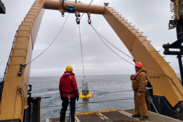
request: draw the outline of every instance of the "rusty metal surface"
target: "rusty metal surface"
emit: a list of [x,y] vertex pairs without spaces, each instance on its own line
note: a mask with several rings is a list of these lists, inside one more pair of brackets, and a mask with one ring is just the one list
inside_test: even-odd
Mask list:
[[112,112],[102,113],[102,114],[112,120],[119,120],[119,119],[123,120],[127,120],[136,121],[136,120],[121,113],[117,111],[116,112]]
[[[56,117],[54,118],[50,118],[48,122],[60,122],[60,117]],[[69,118],[67,116],[65,119],[65,122],[69,122]],[[47,122],[47,121],[46,120],[46,122]]]
[[104,120],[102,121],[100,122],[138,122],[140,121],[127,120]]
[[89,114],[87,115],[81,115],[77,116],[80,121],[81,122],[101,122],[102,120],[98,115],[94,114]]
[[[134,114],[134,109],[131,109],[127,110],[123,110],[123,111],[128,113],[128,116],[124,114],[117,111],[107,112],[102,113],[104,112],[99,113],[101,114],[100,116],[98,113],[86,114],[83,113],[83,115],[77,115],[76,118],[77,116],[76,122],[139,122],[138,119],[134,119],[129,116],[130,114]],[[147,122],[162,122],[162,121],[158,115],[158,114],[149,111],[148,113],[149,115],[149,121]],[[165,122],[182,122],[182,121],[169,117],[161,115]],[[59,117],[55,117],[57,118],[49,118],[47,122],[59,122]],[[68,117],[66,117],[66,122],[68,122]],[[105,117],[102,117],[103,116]],[[105,118],[106,117],[108,118]]]
[[[158,115],[159,114],[157,114],[153,112],[148,112],[149,122],[162,122],[162,121]],[[161,115],[164,121],[167,122],[182,122],[182,121],[172,118],[162,115]],[[135,110],[134,109],[130,109],[128,110],[123,110],[125,111],[132,114],[135,114]]]

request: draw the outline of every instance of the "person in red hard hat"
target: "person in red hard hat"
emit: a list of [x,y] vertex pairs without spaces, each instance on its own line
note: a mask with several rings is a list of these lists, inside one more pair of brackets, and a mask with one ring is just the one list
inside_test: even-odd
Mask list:
[[67,108],[69,104],[69,99],[70,101],[70,114],[71,122],[75,122],[75,107],[76,99],[78,102],[79,98],[79,92],[77,86],[76,80],[75,78],[75,74],[71,71],[73,71],[73,68],[71,66],[67,66],[66,69],[66,70],[60,79],[59,88],[61,98],[62,102],[62,108],[60,114],[60,122],[65,122],[65,116]]
[[142,69],[142,64],[139,62],[138,61],[135,65],[136,74],[135,75],[131,75],[130,78],[132,81],[132,88],[134,91],[134,98],[135,110],[135,114],[131,116],[135,118],[137,117],[141,117],[140,120],[140,121],[144,121],[148,120],[148,114],[147,105],[145,99],[146,89],[147,81],[146,83],[147,78],[146,71]]

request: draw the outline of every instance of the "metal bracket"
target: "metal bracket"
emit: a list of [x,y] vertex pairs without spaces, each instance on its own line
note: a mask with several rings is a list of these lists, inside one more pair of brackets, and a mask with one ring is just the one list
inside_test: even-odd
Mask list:
[[18,76],[21,76],[22,74],[23,67],[24,69],[26,67],[26,63],[25,65],[21,64],[20,65],[20,69],[18,73],[17,72]]
[[79,24],[80,24],[80,19],[78,18],[76,18],[76,23]]

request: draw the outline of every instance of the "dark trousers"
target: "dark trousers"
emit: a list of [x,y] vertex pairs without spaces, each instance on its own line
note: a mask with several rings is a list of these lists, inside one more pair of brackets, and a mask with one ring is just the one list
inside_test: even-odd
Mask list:
[[[62,106],[60,114],[60,122],[65,122],[65,117],[67,108],[69,104],[69,99],[67,98],[62,98]],[[71,122],[75,122],[75,105],[76,101],[75,100],[75,96],[74,98],[70,98],[70,114]]]

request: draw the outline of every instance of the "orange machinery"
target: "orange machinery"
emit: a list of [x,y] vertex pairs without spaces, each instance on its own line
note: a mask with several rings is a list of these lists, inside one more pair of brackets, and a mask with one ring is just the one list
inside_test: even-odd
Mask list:
[[[147,71],[147,75],[150,83],[152,87],[149,91],[151,92],[152,97],[155,104],[158,109],[165,109],[166,108],[169,113],[174,112],[174,114],[179,114],[183,110],[181,106],[183,99],[183,89],[182,85],[173,69],[169,65],[158,52],[145,37],[140,33],[129,23],[111,8],[106,4],[103,6],[90,5],[89,7],[85,4],[75,2],[65,2],[63,7],[59,1],[45,0],[36,0],[26,16],[19,27],[16,33],[15,38],[10,57],[7,67],[6,74],[4,78],[4,83],[3,92],[0,104],[0,121],[7,122],[12,120],[21,122],[30,120],[30,115],[27,119],[28,114],[32,114],[33,98],[32,101],[27,97],[29,81],[30,67],[31,64],[23,65],[30,62],[32,57],[32,53],[39,28],[44,11],[44,9],[48,9],[59,10],[63,15],[66,10],[65,8],[69,7],[74,8],[75,11],[69,11],[72,13],[85,12],[90,16],[90,14],[98,14],[102,15],[113,29],[124,44],[127,48],[135,60],[141,62],[144,66]],[[167,115],[167,114],[160,110],[160,113]],[[179,7],[178,4],[180,3],[176,3],[175,7]],[[151,103],[147,101],[149,106],[151,106]],[[174,111],[179,108],[181,111]],[[149,111],[153,108],[149,107]],[[176,117],[172,113],[172,117]],[[40,105],[39,101],[36,103]],[[41,121],[38,119],[34,121]],[[84,10],[88,7],[87,11]],[[165,106],[161,107],[164,103]],[[175,0],[172,2],[176,2]],[[41,113],[37,112],[39,114]]]

